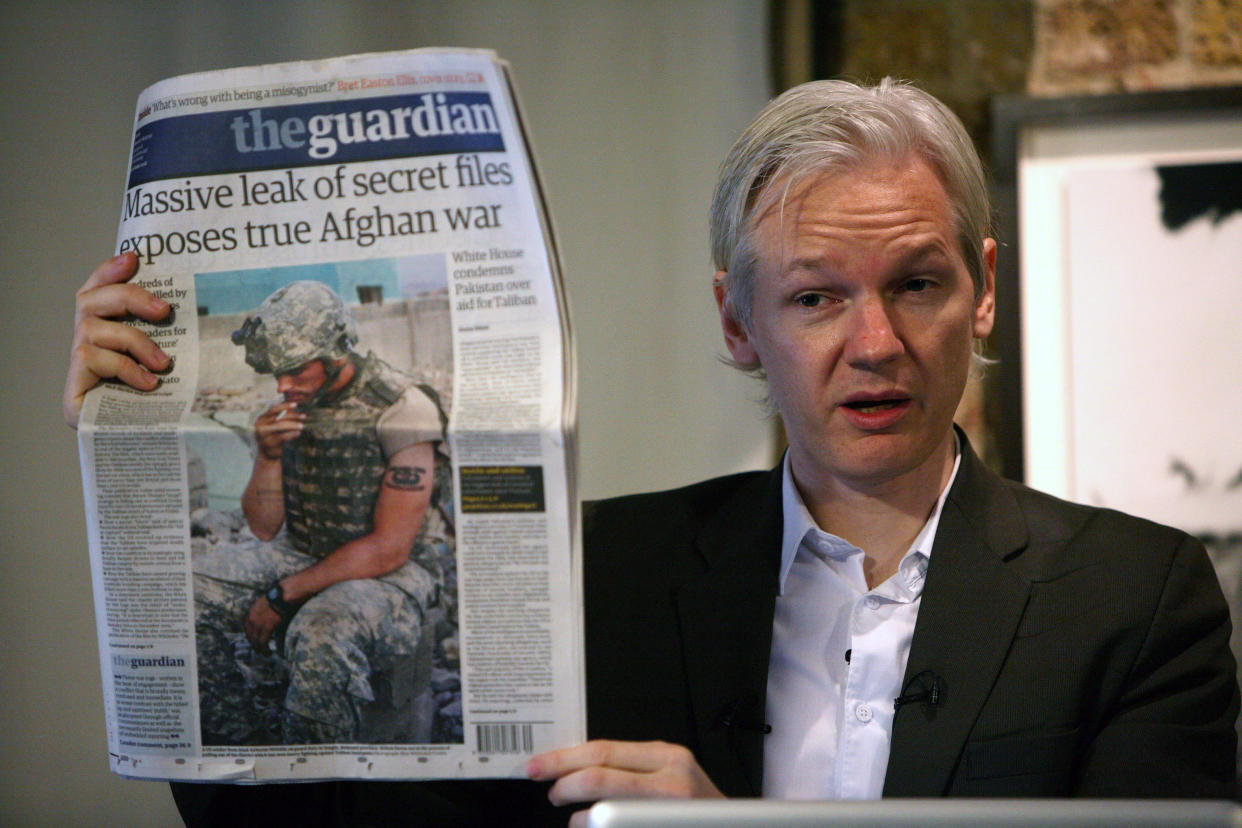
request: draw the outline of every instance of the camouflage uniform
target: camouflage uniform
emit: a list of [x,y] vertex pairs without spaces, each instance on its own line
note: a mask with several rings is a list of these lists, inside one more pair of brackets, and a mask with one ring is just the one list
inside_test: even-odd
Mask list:
[[[249,677],[242,623],[252,604],[270,583],[305,569],[337,548],[372,531],[374,509],[394,438],[381,436],[380,419],[405,396],[435,410],[436,470],[429,519],[434,519],[437,502],[451,503],[447,460],[440,453],[444,417],[434,392],[375,357],[347,353],[357,372],[346,388],[303,409],[308,416],[302,435],[284,446],[282,464],[286,531],[272,541],[199,549],[193,559],[200,682],[200,712],[205,743],[232,744],[279,740],[290,744],[358,741],[361,707],[377,700],[371,678],[408,658],[417,648],[427,609],[436,603],[442,573],[427,543],[428,519],[424,523],[403,567],[380,578],[337,583],[307,600],[273,641],[287,661],[288,679],[277,725],[265,724],[261,700],[254,695],[254,675]],[[427,431],[396,436],[397,444],[411,445],[430,439]],[[295,366],[253,362],[249,345],[246,359],[259,370],[283,371]],[[257,316],[282,296],[279,290],[257,311]],[[302,332],[309,326],[304,318],[296,318]]]

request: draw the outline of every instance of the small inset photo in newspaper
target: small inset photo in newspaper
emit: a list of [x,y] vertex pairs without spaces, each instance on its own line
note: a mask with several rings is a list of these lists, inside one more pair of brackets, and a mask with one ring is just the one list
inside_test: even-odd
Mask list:
[[198,274],[195,278],[200,357],[197,389],[186,431],[199,706],[204,754],[216,747],[325,744],[462,744],[463,740],[452,473],[446,434],[452,401],[452,343],[445,259],[439,254]]

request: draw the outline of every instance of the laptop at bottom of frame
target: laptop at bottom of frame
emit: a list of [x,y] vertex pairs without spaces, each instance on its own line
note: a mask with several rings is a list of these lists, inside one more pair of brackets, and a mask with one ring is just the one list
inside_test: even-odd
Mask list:
[[595,828],[688,828],[695,825],[722,828],[818,827],[885,828],[892,826],[924,826],[928,828],[1149,828],[1242,828],[1242,807],[1227,801],[1161,800],[1026,800],[1004,799],[898,799],[874,801],[790,801],[747,799],[739,800],[611,800],[598,803],[590,809],[589,826]]

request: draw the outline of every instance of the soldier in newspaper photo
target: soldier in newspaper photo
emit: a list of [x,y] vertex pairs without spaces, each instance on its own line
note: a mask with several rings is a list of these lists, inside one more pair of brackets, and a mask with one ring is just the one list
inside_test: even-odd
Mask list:
[[[427,536],[427,515],[451,500],[443,452],[445,415],[436,392],[372,354],[357,354],[358,331],[353,315],[333,289],[317,281],[297,281],[277,289],[232,334],[232,343],[245,349],[245,362],[259,374],[274,375],[282,399],[255,420],[255,462],[240,503],[252,537],[237,544],[198,545],[193,560],[203,743],[219,745],[428,741],[427,710],[415,721],[383,708],[397,705],[390,689],[403,686],[402,700],[424,694],[430,671],[414,666],[431,633],[428,627],[443,579],[435,544]],[[276,715],[265,715],[253,677],[271,664],[260,657],[274,651],[284,657],[276,684],[284,689]],[[403,673],[421,673],[414,688]]]

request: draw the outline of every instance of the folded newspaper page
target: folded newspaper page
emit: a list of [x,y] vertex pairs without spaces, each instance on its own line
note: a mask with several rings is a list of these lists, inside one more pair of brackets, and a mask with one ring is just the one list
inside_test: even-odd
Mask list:
[[572,349],[555,245],[506,64],[487,51],[432,49],[194,74],[157,83],[139,97],[117,246],[139,256],[137,283],[172,304],[173,315],[156,325],[136,321],[175,361],[155,392],[143,393],[109,382],[87,396],[79,431],[111,766],[122,776],[244,782],[338,778],[515,777],[533,753],[581,741],[585,731],[575,465]]

